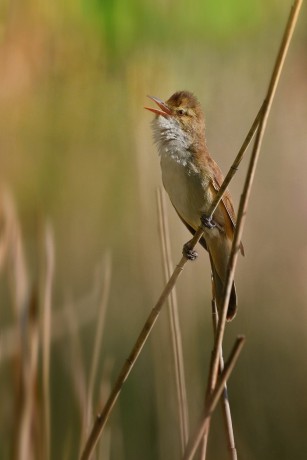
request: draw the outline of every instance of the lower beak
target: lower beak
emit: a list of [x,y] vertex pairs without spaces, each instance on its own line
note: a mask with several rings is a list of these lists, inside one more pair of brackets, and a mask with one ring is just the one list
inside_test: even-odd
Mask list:
[[160,109],[145,107],[144,108],[158,115],[161,115],[165,117],[172,115],[172,113],[168,106],[161,100],[157,98],[152,96],[148,96],[148,98],[152,100],[157,104]]

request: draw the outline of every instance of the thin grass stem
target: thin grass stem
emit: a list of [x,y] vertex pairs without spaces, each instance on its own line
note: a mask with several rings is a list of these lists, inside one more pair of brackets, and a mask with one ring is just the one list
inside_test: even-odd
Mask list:
[[42,394],[43,407],[44,443],[44,459],[49,460],[51,455],[50,446],[51,448],[50,439],[51,434],[50,431],[51,422],[50,405],[50,356],[51,334],[51,306],[52,290],[54,271],[54,242],[52,230],[49,224],[45,227],[44,244],[44,277],[42,281],[42,322],[41,326],[42,334]]
[[99,357],[105,321],[105,318],[109,296],[111,280],[111,258],[110,253],[107,253],[105,257],[104,264],[104,273],[102,285],[102,292],[101,299],[98,305],[97,319],[97,323],[94,346],[88,387],[87,404],[87,414],[86,429],[89,425],[92,414],[92,403],[93,399],[94,387],[97,371]]
[[[169,295],[169,309],[170,333],[175,371],[175,375],[179,415],[180,433],[182,454],[188,441],[189,431],[189,422],[186,387],[184,367],[184,363],[180,325],[179,321],[178,306],[176,291],[174,288]],[[160,233],[165,283],[169,279],[173,271],[173,264],[171,258],[171,251],[168,225],[166,209],[165,195],[161,187],[157,191],[157,197]]]

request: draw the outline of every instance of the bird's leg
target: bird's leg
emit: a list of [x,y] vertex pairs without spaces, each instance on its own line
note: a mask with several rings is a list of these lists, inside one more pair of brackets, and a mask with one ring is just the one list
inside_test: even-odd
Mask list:
[[183,247],[182,253],[188,260],[193,261],[198,257],[198,253],[193,249],[191,249],[190,245],[190,241],[186,243],[185,243]]
[[217,228],[221,233],[225,233],[225,232],[224,228],[215,221],[210,217],[205,216],[207,215],[202,214],[200,219],[204,230],[206,228],[210,229]]
[[202,224],[205,228],[211,229],[216,227],[216,223],[215,222],[212,218],[213,217],[208,217],[204,214],[202,214],[200,219]]

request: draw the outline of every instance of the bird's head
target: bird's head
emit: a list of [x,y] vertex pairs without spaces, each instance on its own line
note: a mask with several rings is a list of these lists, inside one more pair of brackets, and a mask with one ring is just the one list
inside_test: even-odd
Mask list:
[[175,93],[165,102],[155,97],[147,96],[157,104],[158,108],[144,107],[149,111],[153,112],[156,116],[153,123],[155,138],[158,143],[173,142],[177,140],[186,150],[192,147],[199,148],[200,144],[205,143],[204,130],[205,125],[203,112],[197,98],[191,92],[185,91],[179,91]]

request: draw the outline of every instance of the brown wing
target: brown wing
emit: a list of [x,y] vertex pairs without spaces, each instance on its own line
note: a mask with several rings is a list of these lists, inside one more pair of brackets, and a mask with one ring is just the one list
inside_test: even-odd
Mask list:
[[[222,198],[222,203],[229,217],[233,227],[233,229],[235,229],[236,223],[236,216],[229,191],[228,192],[227,188]],[[212,179],[212,184],[213,188],[218,192],[224,179],[222,174],[219,168],[217,168],[219,167],[215,168],[216,173],[215,175]],[[240,242],[240,250],[242,255],[244,256],[244,248],[242,242]]]
[[[232,223],[233,227],[234,228],[235,228],[236,222],[236,217],[234,209],[232,203],[230,193],[226,190],[222,198],[222,202],[227,213]],[[217,178],[216,176],[212,178],[212,184],[215,190],[219,191],[221,183],[217,182]]]

